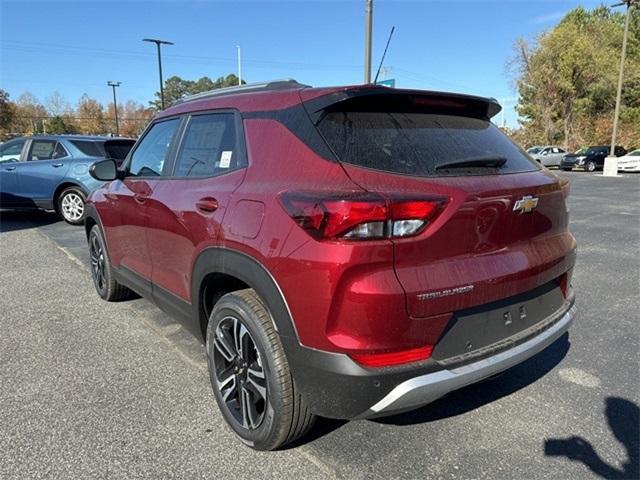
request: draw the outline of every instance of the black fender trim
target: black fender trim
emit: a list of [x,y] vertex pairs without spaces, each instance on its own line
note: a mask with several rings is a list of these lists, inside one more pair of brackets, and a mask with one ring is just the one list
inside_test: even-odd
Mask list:
[[271,315],[274,326],[285,344],[284,338],[298,342],[298,338],[292,316],[281,289],[269,271],[259,262],[245,253],[222,247],[209,247],[202,251],[195,260],[192,276],[192,299],[193,317],[198,320],[205,314],[202,298],[203,279],[210,274],[220,273],[232,276],[240,280],[254,289],[265,304]]

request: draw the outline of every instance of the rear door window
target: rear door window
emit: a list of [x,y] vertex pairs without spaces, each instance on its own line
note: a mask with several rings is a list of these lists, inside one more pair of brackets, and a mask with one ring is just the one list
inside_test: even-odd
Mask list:
[[100,157],[104,156],[104,152],[101,148],[101,144],[97,142],[93,141],[81,140],[71,140],[70,143],[72,144],[86,156],[95,157]]
[[[494,125],[489,120],[455,115],[412,112],[376,111],[331,111],[325,113],[318,125],[319,130],[340,161],[358,166],[401,174],[419,176],[464,175],[502,173],[513,173],[536,170],[541,168]],[[437,168],[447,163],[492,159],[505,159],[502,165],[489,168],[476,167],[448,169]]]
[[177,156],[174,177],[205,177],[217,175],[234,170],[240,166],[240,157],[237,147],[237,137],[235,125],[235,117],[233,113],[218,113],[214,114],[199,115],[191,117],[186,127],[183,141]]
[[32,143],[30,153],[28,159],[30,161],[45,160],[49,160],[53,158],[55,154],[57,142],[49,140],[34,140]]

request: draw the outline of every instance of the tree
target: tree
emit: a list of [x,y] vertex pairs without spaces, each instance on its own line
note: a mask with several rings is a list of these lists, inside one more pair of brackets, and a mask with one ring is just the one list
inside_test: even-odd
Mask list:
[[17,133],[34,134],[44,132],[44,122],[48,116],[47,110],[31,92],[23,92],[18,99],[16,103],[16,110],[12,129]]
[[9,97],[9,93],[1,89],[0,90],[0,134],[11,133],[11,129],[14,118],[15,117],[16,109],[15,105],[10,101]]
[[103,106],[96,100],[90,97],[85,92],[80,99],[76,110],[76,114],[78,129],[82,134],[103,134],[107,132],[106,122],[105,121],[103,111]]
[[[623,28],[624,16],[605,7],[599,7],[589,11],[579,6],[567,14],[556,27],[540,35],[534,44],[520,39],[515,46],[516,83],[520,98],[517,110],[521,117],[522,137],[527,139],[527,144],[542,144],[561,143],[566,147],[572,149],[585,144],[605,144],[610,142]],[[640,145],[640,24],[636,10],[631,26],[627,56],[619,141],[627,146]]]
[[57,114],[46,121],[46,132],[49,134],[64,134],[73,133],[73,130],[67,125],[62,117]]
[[[177,76],[173,76],[164,81],[164,90],[165,108],[167,108],[179,100],[187,96],[211,90],[238,85],[238,78],[235,74],[230,74],[225,77],[218,77],[215,81],[206,76],[202,77],[196,81],[189,80],[185,80]],[[150,102],[151,107],[157,110],[161,110],[161,98],[160,93],[158,90],[155,94],[155,100]],[[247,84],[243,80],[242,84]]]
[[[144,107],[142,104],[130,100],[122,104],[118,103],[119,132],[121,136],[130,137],[135,138],[140,135],[153,116],[153,109]],[[107,107],[106,116],[110,131],[115,132],[115,113],[113,103],[109,103]]]

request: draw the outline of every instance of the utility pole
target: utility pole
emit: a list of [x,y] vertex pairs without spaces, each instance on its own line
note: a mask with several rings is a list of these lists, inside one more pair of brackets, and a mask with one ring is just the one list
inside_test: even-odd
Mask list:
[[371,83],[371,68],[372,46],[372,30],[373,8],[373,0],[365,0],[365,38],[364,61],[364,83],[367,84]]
[[237,54],[238,74],[238,86],[242,85],[242,81],[241,64],[241,47],[236,45],[237,49]]
[[626,13],[621,58],[617,90],[613,127],[612,140],[610,154],[605,160],[603,172],[603,176],[617,176],[617,158],[615,155],[615,149],[619,116],[624,74],[624,66],[626,58],[626,52],[629,24],[633,7],[637,4],[637,0],[623,0],[623,1],[611,7],[616,7],[626,5]]
[[118,80],[117,82],[113,81],[108,81],[107,84],[108,86],[112,87],[113,93],[114,112],[115,114],[115,124],[116,136],[119,136],[119,131],[118,112],[117,108],[116,89],[118,87],[122,84]]
[[161,58],[161,45],[174,45],[173,42],[156,39],[146,38],[142,40],[145,42],[155,43],[157,48],[157,52],[159,72],[160,89],[161,101],[161,107],[163,111],[165,108],[163,85],[162,65]]

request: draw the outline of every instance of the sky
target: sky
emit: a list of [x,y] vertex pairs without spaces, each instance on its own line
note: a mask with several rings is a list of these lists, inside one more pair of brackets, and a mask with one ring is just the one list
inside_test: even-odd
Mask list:
[[[364,0],[336,1],[242,1],[187,0],[139,1],[61,1],[0,0],[0,87],[10,93],[12,100],[27,90],[43,102],[55,91],[74,104],[84,92],[105,104],[112,101],[112,92],[106,81],[119,81],[118,102],[130,99],[147,105],[159,87],[155,45],[142,42],[145,37],[165,39],[176,43],[163,48],[163,71],[165,79],[173,75],[194,80],[206,75],[213,78],[237,72],[237,46],[241,46],[242,78],[249,83],[289,77],[314,86],[357,84],[363,81],[364,47]],[[411,1],[374,0],[373,41],[374,76],[392,26],[396,27],[384,63],[386,77],[395,79],[397,87],[452,91],[495,97],[506,107],[494,121],[513,127],[517,125],[517,115],[514,109],[517,99],[513,77],[507,65],[513,54],[513,43],[520,37],[531,39],[554,26],[566,12],[579,5],[592,8],[602,2],[593,0]]]

